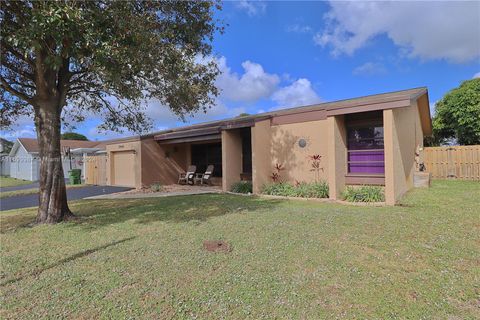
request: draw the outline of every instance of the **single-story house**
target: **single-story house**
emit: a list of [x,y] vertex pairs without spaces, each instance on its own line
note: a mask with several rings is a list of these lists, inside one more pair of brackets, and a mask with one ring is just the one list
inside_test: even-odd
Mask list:
[[[11,177],[24,180],[37,181],[39,178],[40,164],[40,160],[38,156],[39,152],[39,146],[37,140],[32,138],[17,138],[8,156],[4,161],[9,163],[9,173]],[[84,162],[83,160],[84,154],[92,154],[104,149],[103,142],[93,141],[67,140],[61,140],[62,158],[62,162],[65,178],[68,178],[68,172],[72,169],[84,169]],[[83,175],[84,170],[81,171]]]
[[199,173],[210,164],[215,165],[214,176],[225,191],[229,190],[232,184],[242,180],[252,180],[254,193],[258,193],[264,184],[272,182],[272,175],[276,173],[281,181],[297,182],[329,181],[330,198],[338,199],[346,185],[384,185],[387,204],[394,205],[413,184],[413,175],[415,168],[415,151],[423,146],[423,137],[431,134],[432,129],[427,88],[423,87],[406,90],[275,111],[260,114],[198,124],[113,141],[105,142],[107,184],[137,187],[148,186],[154,183],[169,184],[176,183],[180,172],[184,172],[190,164],[196,165]]

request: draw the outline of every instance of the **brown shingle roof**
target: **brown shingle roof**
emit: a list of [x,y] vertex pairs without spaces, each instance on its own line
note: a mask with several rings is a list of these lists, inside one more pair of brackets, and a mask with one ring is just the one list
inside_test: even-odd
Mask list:
[[[70,140],[61,140],[61,149],[68,148],[72,149],[81,148],[93,148],[102,143],[96,141],[92,141]],[[17,138],[20,142],[29,153],[39,152],[39,147],[37,139],[29,138]]]

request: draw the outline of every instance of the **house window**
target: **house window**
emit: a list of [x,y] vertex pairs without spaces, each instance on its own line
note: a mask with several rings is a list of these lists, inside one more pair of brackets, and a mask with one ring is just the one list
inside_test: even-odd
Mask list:
[[363,119],[359,121],[354,121],[354,120],[347,122],[348,152],[348,173],[353,174],[384,175],[385,170],[384,163],[384,133],[382,119]]
[[251,128],[249,127],[247,128],[242,129],[241,133],[242,141],[242,173],[247,173],[251,174],[252,172],[252,156],[251,135]]

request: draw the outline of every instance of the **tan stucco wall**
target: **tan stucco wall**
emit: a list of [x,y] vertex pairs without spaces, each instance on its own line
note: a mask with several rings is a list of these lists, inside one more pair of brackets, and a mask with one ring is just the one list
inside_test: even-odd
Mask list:
[[[281,181],[295,183],[296,181],[301,182],[314,182],[316,179],[321,180],[328,180],[328,127],[327,120],[320,120],[289,124],[275,125],[271,125],[270,119],[254,123],[256,124],[252,129],[252,153],[253,169],[252,175],[253,189],[254,193],[259,193],[263,185],[272,182],[271,176],[275,169],[276,164],[281,164],[283,168],[280,173],[280,177]],[[312,171],[310,156],[317,154],[321,156],[321,165],[322,169],[316,172]],[[304,148],[299,147],[298,142],[302,138],[306,140],[307,144]]]
[[232,184],[236,182],[240,181],[240,175],[242,171],[242,138],[239,130],[225,130],[221,132],[222,148],[222,187],[223,191],[230,191]]
[[158,183],[166,185],[177,183],[179,174],[180,173],[185,171],[190,163],[190,144],[160,145],[152,138],[148,139],[142,140],[141,146],[142,154],[142,167],[141,174],[143,186],[150,186],[151,184]]
[[[141,162],[142,157],[141,148],[141,141],[133,141],[129,142],[106,145],[107,159],[106,169],[107,179],[107,185],[116,185],[113,177],[115,170],[115,164],[113,160],[113,154],[116,152],[133,151],[135,152],[134,161],[134,172],[132,185],[137,188],[141,188],[141,169],[142,171]],[[127,168],[124,169],[127,170]]]
[[[272,140],[271,149],[271,165],[269,173],[272,174],[274,166],[278,163],[282,165],[284,169],[280,172],[281,180],[292,183],[299,182],[305,182],[309,183],[322,180],[327,180],[328,174],[328,143],[327,139],[328,133],[328,126],[326,120],[318,120],[299,123],[271,126],[271,133]],[[313,155],[321,155],[321,161],[320,163],[321,169],[317,171],[312,171],[312,162],[309,157]],[[305,139],[307,143],[305,147],[301,148],[297,142],[301,139]]]
[[384,123],[385,166],[385,193],[386,203],[393,206],[407,191],[413,187],[413,173],[415,169],[415,150],[418,145],[423,147],[423,135],[417,103],[410,107],[386,110],[383,111]]
[[347,172],[347,143],[344,116],[340,115],[338,116],[332,116],[327,118],[328,128],[328,144],[329,164],[328,171],[329,193],[329,198],[336,200],[341,198],[341,194],[345,187],[345,176]]
[[251,129],[252,149],[252,175],[253,193],[259,193],[263,185],[270,182],[270,175],[272,171],[271,148],[271,129],[270,120],[257,121]]

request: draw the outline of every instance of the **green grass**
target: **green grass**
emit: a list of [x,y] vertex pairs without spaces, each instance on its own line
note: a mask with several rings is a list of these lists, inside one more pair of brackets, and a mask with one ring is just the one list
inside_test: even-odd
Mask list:
[[[6,198],[16,196],[25,195],[36,194],[40,191],[39,190],[38,188],[31,188],[27,189],[23,189],[21,190],[9,191],[1,192],[0,195],[0,199],[2,198]],[[84,187],[87,185],[81,184],[79,185],[67,185],[66,187],[67,189]]]
[[33,183],[32,182],[32,181],[16,179],[14,178],[4,176],[0,176],[0,187],[8,187],[24,185]]
[[[267,200],[261,198],[219,194],[135,200],[72,201],[71,207],[80,216],[80,220],[56,225],[30,226],[36,210],[26,209],[1,213],[0,318],[38,319],[43,318],[100,318],[259,319],[263,318],[348,319],[472,319],[480,317],[479,301],[480,287],[480,225],[479,212],[480,182],[434,181],[432,188],[413,190],[398,207],[361,207],[300,201]],[[212,253],[202,250],[202,242],[209,239],[220,239],[232,244],[233,250],[229,253]]]

